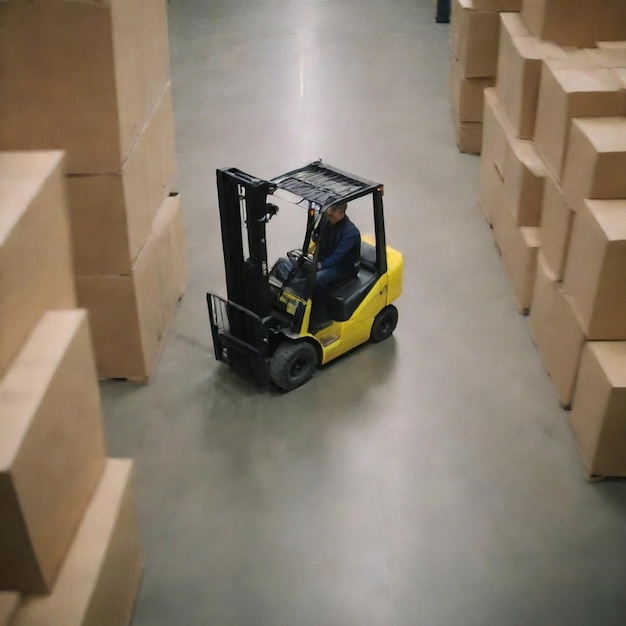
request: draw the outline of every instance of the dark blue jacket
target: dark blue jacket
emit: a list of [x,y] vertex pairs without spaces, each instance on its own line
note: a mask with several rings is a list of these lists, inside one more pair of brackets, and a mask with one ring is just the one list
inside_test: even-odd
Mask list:
[[355,263],[360,260],[360,251],[361,237],[358,229],[346,214],[341,221],[334,225],[327,223],[322,236],[318,244],[320,248],[319,258],[321,265],[321,269],[335,268],[340,275],[351,274],[354,270]]

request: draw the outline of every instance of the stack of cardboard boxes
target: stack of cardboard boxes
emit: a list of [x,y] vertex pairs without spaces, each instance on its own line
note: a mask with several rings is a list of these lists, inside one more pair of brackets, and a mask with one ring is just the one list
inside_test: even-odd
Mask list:
[[626,426],[624,374],[626,370],[626,182],[626,47],[613,39],[626,41],[626,2],[611,0],[524,0],[520,13],[501,13],[496,87],[485,89],[484,130],[480,175],[481,207],[490,224],[520,310],[529,314],[530,331],[555,386],[561,404],[569,409],[588,475],[626,475],[626,438],[615,434]]
[[483,90],[494,85],[497,71],[499,33],[500,26],[499,11],[519,11],[523,0],[453,0],[451,10],[449,73],[452,115],[457,144],[461,152],[478,154],[481,150],[483,123]]
[[0,73],[3,77],[0,104],[0,150],[65,149],[74,273],[78,303],[89,311],[99,377],[146,381],[151,373],[185,282],[183,231],[178,196],[172,195],[175,173],[175,154],[170,83],[166,0],[35,0],[28,2],[8,0],[0,5]]
[[128,624],[142,570],[134,507],[132,461],[107,458],[97,377],[86,310],[76,308],[62,151],[0,153],[0,624],[4,626]]

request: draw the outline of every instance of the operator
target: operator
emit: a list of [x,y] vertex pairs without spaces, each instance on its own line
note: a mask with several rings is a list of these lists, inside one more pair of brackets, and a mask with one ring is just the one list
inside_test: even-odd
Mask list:
[[319,319],[324,316],[325,301],[328,288],[341,280],[354,277],[358,269],[358,263],[360,259],[360,252],[361,238],[359,230],[346,214],[347,202],[342,202],[331,206],[327,209],[326,216],[328,222],[322,230],[323,235],[316,231],[313,238],[319,248],[315,289],[313,297],[315,307],[313,312],[314,318]]

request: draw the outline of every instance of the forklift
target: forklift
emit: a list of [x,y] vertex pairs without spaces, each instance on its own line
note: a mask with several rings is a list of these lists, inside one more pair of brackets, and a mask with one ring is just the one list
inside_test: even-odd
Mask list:
[[[398,311],[392,303],[402,294],[403,254],[386,245],[383,208],[383,185],[369,181],[318,160],[270,180],[255,177],[235,168],[218,169],[216,174],[227,293],[227,299],[207,292],[207,301],[215,358],[264,387],[272,383],[289,392],[310,380],[317,366],[325,364],[368,341],[376,343],[391,337],[397,323]],[[352,276],[332,286],[324,302],[331,318],[316,327],[311,319],[319,247],[316,243],[329,223],[326,214],[329,207],[344,202],[348,203],[369,196],[372,203],[374,235],[362,235],[360,260]],[[266,235],[267,224],[279,212],[277,205],[267,201],[270,196],[295,204],[303,214],[304,234],[301,247],[290,250],[269,268]]]

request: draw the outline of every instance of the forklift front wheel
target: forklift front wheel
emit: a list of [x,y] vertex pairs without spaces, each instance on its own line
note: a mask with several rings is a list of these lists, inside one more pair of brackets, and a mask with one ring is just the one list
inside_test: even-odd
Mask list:
[[374,320],[371,331],[370,340],[373,343],[378,343],[390,337],[393,333],[396,327],[398,319],[398,311],[396,307],[392,305],[389,305],[380,311]]
[[289,391],[307,382],[312,376],[318,361],[316,349],[309,343],[305,341],[294,342],[285,342],[278,346],[271,360],[270,373],[271,380],[278,386],[285,390]]

